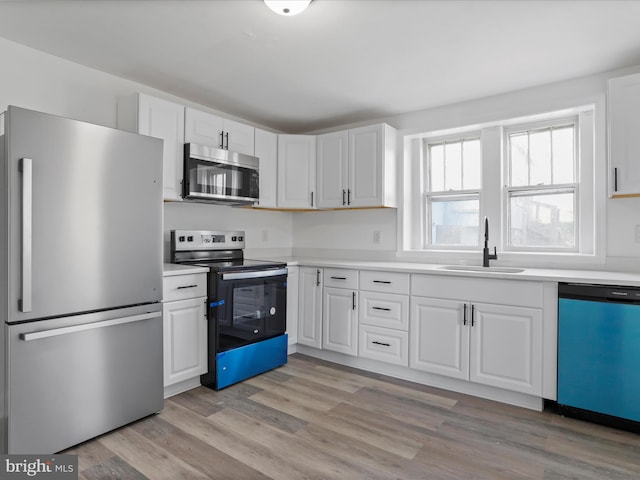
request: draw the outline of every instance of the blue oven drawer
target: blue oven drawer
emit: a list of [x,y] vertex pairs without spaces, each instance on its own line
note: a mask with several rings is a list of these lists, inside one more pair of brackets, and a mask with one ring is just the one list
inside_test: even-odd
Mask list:
[[216,354],[216,365],[217,377],[216,388],[221,389],[277,367],[287,363],[288,335],[284,334],[276,337]]

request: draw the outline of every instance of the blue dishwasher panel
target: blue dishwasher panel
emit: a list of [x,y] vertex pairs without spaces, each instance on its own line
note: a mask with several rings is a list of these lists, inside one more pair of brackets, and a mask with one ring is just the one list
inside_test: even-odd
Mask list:
[[558,404],[569,406],[635,421],[640,421],[640,305],[559,298],[558,325]]
[[267,371],[287,363],[288,335],[284,334],[273,338],[216,354],[216,369],[217,377],[216,388],[221,389],[233,384]]

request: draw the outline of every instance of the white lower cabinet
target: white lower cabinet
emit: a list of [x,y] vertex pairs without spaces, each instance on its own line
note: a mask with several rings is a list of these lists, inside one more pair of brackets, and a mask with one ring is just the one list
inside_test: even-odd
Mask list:
[[313,347],[318,349],[322,347],[322,292],[323,272],[321,268],[307,267],[300,267],[299,271],[298,284],[299,295],[298,300],[298,343],[302,345]]
[[542,310],[536,308],[411,296],[411,339],[409,364],[411,368],[528,394],[541,396],[542,390]]
[[207,339],[206,298],[199,297],[191,299],[168,302],[163,304],[164,340],[164,387],[198,376],[207,372]]
[[360,324],[359,329],[359,356],[362,357],[402,366],[408,366],[408,332],[404,331],[378,327],[364,324]]
[[288,266],[287,287],[287,307],[286,332],[288,335],[288,345],[295,345],[298,340],[298,318],[299,296],[299,267],[295,266]]
[[354,356],[358,354],[358,327],[357,304],[357,293],[355,290],[325,287],[323,295],[323,329],[322,348]]

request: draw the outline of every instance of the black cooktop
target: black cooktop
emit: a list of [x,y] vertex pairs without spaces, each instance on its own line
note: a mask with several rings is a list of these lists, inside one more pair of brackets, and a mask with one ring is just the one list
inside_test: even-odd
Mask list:
[[285,268],[287,263],[263,260],[243,259],[233,259],[235,260],[219,261],[221,260],[209,261],[198,261],[196,265],[209,267],[211,272],[247,271],[258,270],[265,270]]

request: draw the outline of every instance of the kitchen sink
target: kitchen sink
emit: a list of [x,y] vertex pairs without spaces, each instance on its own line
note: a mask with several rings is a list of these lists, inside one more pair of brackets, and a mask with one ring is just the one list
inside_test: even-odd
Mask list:
[[480,272],[497,273],[520,273],[525,270],[523,268],[511,267],[499,267],[495,266],[487,267],[467,265],[444,265],[442,266],[436,267],[441,270],[458,271]]

